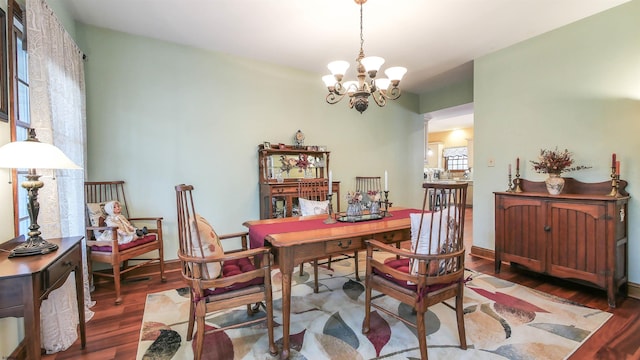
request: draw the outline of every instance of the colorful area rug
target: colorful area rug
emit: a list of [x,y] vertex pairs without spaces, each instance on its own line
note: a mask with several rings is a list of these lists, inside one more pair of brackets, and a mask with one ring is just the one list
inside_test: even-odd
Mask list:
[[[430,359],[565,359],[572,353],[610,318],[611,314],[584,306],[487,275],[469,271],[472,280],[466,284],[464,303],[466,332],[468,347],[466,351],[459,348],[455,311],[442,304],[431,307],[426,317],[428,353]],[[295,275],[292,290],[291,345],[291,359],[420,359],[415,329],[374,309],[370,334],[362,335],[361,329],[364,313],[364,283],[355,281],[352,259],[332,262],[332,270],[320,267],[320,293],[313,294],[312,268],[306,264],[304,276]],[[188,311],[188,292],[183,288],[148,295],[146,303],[137,355],[137,359],[193,359],[192,342],[186,341]],[[205,335],[203,359],[273,359],[268,353],[266,329],[263,322],[247,327]],[[276,345],[282,347],[281,315],[281,273],[277,270],[272,271]],[[246,318],[246,308],[242,307],[230,311],[209,315],[206,327],[214,328]],[[374,301],[396,311],[407,319],[415,319],[410,308],[387,297],[374,294]]]

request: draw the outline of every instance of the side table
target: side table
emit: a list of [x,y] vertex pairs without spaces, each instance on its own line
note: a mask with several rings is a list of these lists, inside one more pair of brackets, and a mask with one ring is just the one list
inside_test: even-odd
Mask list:
[[[75,275],[81,345],[84,349],[86,342],[84,304],[84,291],[82,257],[82,236],[50,239],[46,240],[59,246],[58,250],[48,254],[22,257],[8,258],[9,253],[5,251],[0,251],[0,311],[0,317],[24,317],[25,335],[23,342],[26,347],[26,359],[41,359],[41,341],[40,308],[42,301],[47,298],[50,293],[64,284],[70,273],[74,271]],[[1,244],[0,248],[4,250],[10,250],[24,240],[24,235]]]

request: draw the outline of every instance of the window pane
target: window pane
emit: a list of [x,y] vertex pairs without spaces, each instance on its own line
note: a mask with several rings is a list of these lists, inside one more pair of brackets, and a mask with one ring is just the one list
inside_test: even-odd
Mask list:
[[23,50],[23,43],[21,38],[17,38],[16,50],[17,54],[16,53],[17,59],[17,69],[18,79],[24,81],[28,83],[29,79],[28,78],[28,71],[27,60],[28,62],[27,52]]
[[18,84],[18,120],[26,124],[30,124],[29,109],[29,89],[28,85],[20,82]]

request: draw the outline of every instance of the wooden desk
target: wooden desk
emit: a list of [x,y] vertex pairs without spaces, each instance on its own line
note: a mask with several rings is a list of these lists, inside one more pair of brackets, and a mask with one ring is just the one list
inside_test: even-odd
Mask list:
[[308,230],[283,232],[268,234],[264,239],[266,245],[271,247],[275,258],[275,262],[279,267],[282,274],[283,349],[280,357],[286,360],[289,356],[289,342],[292,274],[296,265],[319,257],[365,249],[365,240],[373,239],[386,243],[393,243],[400,241],[410,240],[410,225],[409,212],[420,212],[417,210],[395,208],[392,212],[394,216],[379,220],[354,223],[338,223],[330,225],[323,224],[322,220],[326,219],[327,215],[247,221],[243,225],[249,228],[250,233],[262,225],[291,223],[291,227],[298,226],[294,222],[308,221],[315,228]]
[[[71,272],[75,270],[75,276],[81,343],[83,349],[86,343],[84,306],[84,291],[81,241],[84,237],[67,237],[46,240],[59,246],[58,250],[46,255],[40,255],[8,258],[9,252],[0,251],[0,311],[0,317],[24,317],[26,353],[26,359],[41,359],[41,341],[40,310],[41,302],[48,297],[51,291],[63,285]],[[0,245],[1,249],[8,250],[12,249],[25,238],[21,236]]]

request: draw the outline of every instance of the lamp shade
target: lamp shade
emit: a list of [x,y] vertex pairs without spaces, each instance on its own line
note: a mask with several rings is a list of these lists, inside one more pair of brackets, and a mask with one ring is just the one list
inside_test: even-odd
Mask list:
[[33,169],[31,168],[48,169],[82,169],[71,160],[58,148],[53,145],[29,139],[29,140],[12,142],[0,147],[0,168]]
[[407,71],[408,70],[404,67],[392,67],[385,70],[385,73],[391,81],[400,81]]

